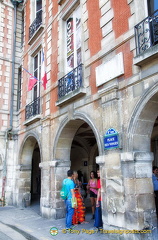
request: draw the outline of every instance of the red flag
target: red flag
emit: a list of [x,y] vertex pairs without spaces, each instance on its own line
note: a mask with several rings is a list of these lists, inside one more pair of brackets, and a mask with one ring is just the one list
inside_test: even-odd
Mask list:
[[45,66],[44,55],[43,48],[42,51],[42,56],[41,71],[41,76],[42,84],[44,88],[44,91],[46,89],[47,79],[46,69]]
[[37,80],[34,76],[30,76],[29,82],[28,85],[28,91],[32,90],[32,89],[36,83],[37,81]]

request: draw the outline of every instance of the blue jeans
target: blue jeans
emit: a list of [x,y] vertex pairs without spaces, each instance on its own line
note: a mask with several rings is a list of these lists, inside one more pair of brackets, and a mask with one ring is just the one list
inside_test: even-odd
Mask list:
[[72,219],[74,212],[74,208],[72,208],[71,199],[67,199],[66,201],[65,199],[66,209],[66,228],[70,228],[72,224]]
[[95,217],[94,226],[98,228],[103,226],[102,217],[101,200],[100,202],[99,200],[99,207],[96,207],[95,213]]

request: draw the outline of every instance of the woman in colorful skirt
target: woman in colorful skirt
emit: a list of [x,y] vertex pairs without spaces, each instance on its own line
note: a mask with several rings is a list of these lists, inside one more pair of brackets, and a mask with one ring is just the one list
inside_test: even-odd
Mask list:
[[75,189],[74,189],[76,200],[77,198],[77,207],[75,209],[74,214],[72,220],[72,224],[75,225],[82,223],[86,222],[85,221],[85,208],[82,197],[80,191],[80,184],[81,184],[78,179],[78,174],[75,170],[73,173],[73,180],[75,184]]

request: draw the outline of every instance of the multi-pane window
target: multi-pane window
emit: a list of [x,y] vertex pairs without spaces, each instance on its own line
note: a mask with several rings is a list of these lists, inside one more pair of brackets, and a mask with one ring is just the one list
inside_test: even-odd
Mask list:
[[21,107],[21,67],[19,67],[18,72],[18,81],[17,96],[17,112]]
[[42,0],[32,0],[30,1],[31,7],[30,5],[31,11],[31,24],[29,28],[29,39],[31,39],[36,32],[40,27],[42,23]]
[[42,11],[42,0],[32,0],[31,3],[31,11],[32,9],[31,15],[32,21],[36,18],[38,17],[38,13]]
[[76,67],[81,64],[81,14],[80,7],[78,7],[69,17],[66,21],[66,44],[67,48],[66,55],[66,71],[69,72]]
[[37,99],[40,95],[40,87],[41,71],[41,50],[34,56],[33,61],[33,74],[38,80],[34,86],[33,91],[33,100]]

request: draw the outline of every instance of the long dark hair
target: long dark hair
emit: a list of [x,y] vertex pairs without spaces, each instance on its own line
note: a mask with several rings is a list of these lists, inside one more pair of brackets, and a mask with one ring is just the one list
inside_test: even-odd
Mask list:
[[90,179],[91,177],[91,173],[95,174],[94,175],[94,178],[97,178],[96,172],[95,171],[91,171],[90,174]]

